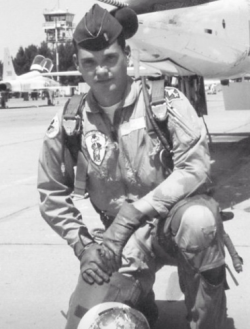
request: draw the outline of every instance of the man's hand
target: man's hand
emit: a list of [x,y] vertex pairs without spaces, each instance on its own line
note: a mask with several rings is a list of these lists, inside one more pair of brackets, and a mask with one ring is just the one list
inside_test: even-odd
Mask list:
[[80,262],[81,273],[84,280],[85,281],[90,284],[96,283],[101,284],[104,282],[108,282],[112,272],[109,268],[109,262],[103,257],[101,253],[102,251],[102,247],[97,243],[91,243],[84,251],[81,257]]
[[146,218],[143,213],[134,207],[132,203],[124,202],[121,208],[113,222],[108,229],[104,232],[103,236],[103,240],[102,253],[103,255],[109,263],[113,273],[121,267],[121,261],[122,251],[125,245],[130,237],[143,222]]

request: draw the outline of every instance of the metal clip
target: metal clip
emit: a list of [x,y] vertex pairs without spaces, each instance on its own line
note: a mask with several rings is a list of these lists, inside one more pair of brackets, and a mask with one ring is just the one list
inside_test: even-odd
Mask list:
[[78,115],[75,116],[65,115],[63,119],[63,126],[67,135],[70,136],[76,135],[80,134],[82,129],[81,122],[81,117]]
[[166,101],[162,101],[158,103],[151,104],[152,111],[155,119],[158,121],[162,121],[166,120],[168,111],[167,110],[167,106]]

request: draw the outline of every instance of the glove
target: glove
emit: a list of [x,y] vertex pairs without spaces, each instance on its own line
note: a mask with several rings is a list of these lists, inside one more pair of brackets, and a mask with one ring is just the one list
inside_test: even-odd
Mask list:
[[146,220],[146,216],[141,212],[134,207],[132,203],[129,203],[125,201],[110,227],[104,232],[103,236],[102,253],[103,255],[109,263],[113,273],[121,267],[121,261],[122,251],[127,242],[130,237],[142,223]]
[[104,282],[109,282],[109,279],[112,273],[113,272],[109,270],[109,262],[105,261],[101,253],[102,249],[102,248],[98,243],[92,242],[94,243],[89,244],[81,255],[80,264],[81,273],[83,280],[90,284],[96,283],[101,284]]

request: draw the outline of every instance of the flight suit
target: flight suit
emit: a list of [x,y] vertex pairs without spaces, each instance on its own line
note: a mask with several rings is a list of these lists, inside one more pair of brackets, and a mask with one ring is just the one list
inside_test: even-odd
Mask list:
[[[122,103],[115,113],[113,125],[89,91],[82,108],[82,124],[83,128],[79,166],[84,167],[82,178],[83,185],[86,190],[95,209],[99,212],[105,226],[109,226],[125,200],[133,200],[144,199],[156,210],[159,216],[148,220],[132,235],[123,251],[123,264],[119,271],[113,274],[109,283],[88,285],[80,276],[77,287],[71,299],[66,329],[76,328],[81,318],[88,309],[102,301],[117,301],[129,304],[143,312],[153,325],[154,321],[150,318],[154,305],[152,288],[155,278],[155,273],[163,264],[174,264],[178,266],[181,287],[184,293],[188,314],[187,318],[192,329],[219,329],[224,321],[226,305],[224,289],[224,248],[222,236],[222,226],[218,206],[214,200],[205,194],[206,185],[209,181],[210,160],[206,139],[206,132],[189,101],[182,93],[173,87],[166,88],[166,100],[171,110],[164,125],[170,139],[172,168],[168,160],[169,156],[155,133],[148,133],[145,105],[140,83],[129,79],[127,90]],[[74,250],[78,258],[83,250],[78,233],[80,227],[84,227],[80,213],[75,206],[71,196],[77,183],[74,168],[76,164],[69,150],[64,144],[65,133],[62,126],[62,112],[56,115],[46,133],[39,162],[38,185],[41,200],[40,207],[42,215],[48,223]]]

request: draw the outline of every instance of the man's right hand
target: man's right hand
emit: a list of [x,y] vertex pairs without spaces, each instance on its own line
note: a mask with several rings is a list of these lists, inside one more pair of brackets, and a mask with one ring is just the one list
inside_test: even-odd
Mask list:
[[87,283],[91,284],[96,283],[101,284],[104,282],[108,282],[110,277],[112,273],[109,269],[107,261],[105,258],[102,258],[101,253],[102,248],[101,247],[98,243],[91,243],[86,249],[81,256],[80,265],[82,277]]

